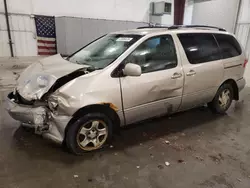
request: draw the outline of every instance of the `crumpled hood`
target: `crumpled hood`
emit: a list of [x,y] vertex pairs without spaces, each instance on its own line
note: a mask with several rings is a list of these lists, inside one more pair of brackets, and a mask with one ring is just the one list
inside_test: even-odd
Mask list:
[[58,79],[75,71],[84,68],[86,68],[86,66],[72,63],[62,58],[60,54],[59,54],[52,56],[39,60],[36,62],[32,64],[24,70],[17,81],[17,90],[22,97],[29,101],[34,100],[40,99],[51,87]]

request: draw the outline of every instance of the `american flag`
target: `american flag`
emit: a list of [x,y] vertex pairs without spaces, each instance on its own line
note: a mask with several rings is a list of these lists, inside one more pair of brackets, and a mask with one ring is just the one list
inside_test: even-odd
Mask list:
[[37,16],[36,14],[35,18],[35,22],[37,35],[38,55],[51,55],[56,54],[56,41],[55,22],[55,18],[50,16]]

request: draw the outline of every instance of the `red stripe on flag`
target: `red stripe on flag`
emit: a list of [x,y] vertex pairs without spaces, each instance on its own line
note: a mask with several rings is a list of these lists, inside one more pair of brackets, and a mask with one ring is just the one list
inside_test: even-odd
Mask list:
[[57,48],[55,47],[40,46],[38,45],[38,49],[42,49],[55,50]]
[[56,52],[38,52],[38,55],[52,55],[56,54]]
[[51,44],[55,44],[56,42],[55,41],[51,41],[41,40],[37,40],[38,43],[42,43]]

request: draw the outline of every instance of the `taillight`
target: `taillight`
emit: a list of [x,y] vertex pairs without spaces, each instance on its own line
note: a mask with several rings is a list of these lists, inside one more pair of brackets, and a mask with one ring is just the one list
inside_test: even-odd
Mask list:
[[248,62],[248,59],[245,59],[243,66],[245,68]]

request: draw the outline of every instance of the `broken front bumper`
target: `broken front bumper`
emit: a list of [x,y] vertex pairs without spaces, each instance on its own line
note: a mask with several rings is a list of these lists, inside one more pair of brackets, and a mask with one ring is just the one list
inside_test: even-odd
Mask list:
[[19,104],[15,102],[14,95],[13,93],[10,93],[7,98],[7,104],[6,108],[10,116],[14,119],[21,122],[24,126],[32,127],[35,129],[35,133],[40,135],[53,141],[60,144],[63,142],[65,133],[65,129],[67,125],[71,118],[70,116],[57,115],[52,112],[45,106],[39,106],[29,105]]

